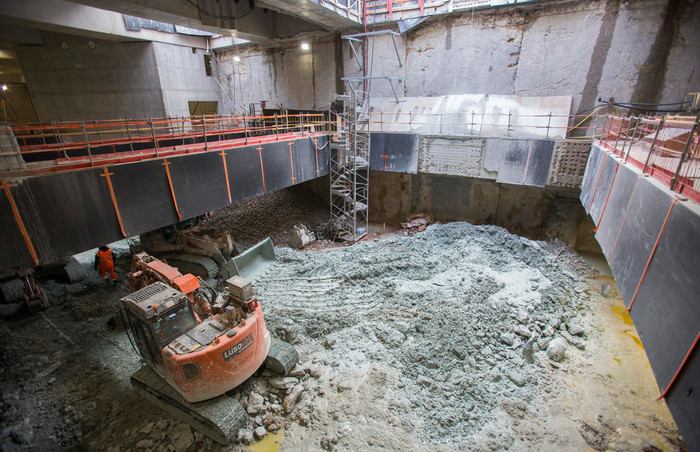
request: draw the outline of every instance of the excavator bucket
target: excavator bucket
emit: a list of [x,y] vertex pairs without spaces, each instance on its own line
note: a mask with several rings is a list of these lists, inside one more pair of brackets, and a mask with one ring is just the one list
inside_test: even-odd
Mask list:
[[269,237],[239,255],[226,262],[223,266],[228,272],[228,277],[238,275],[250,281],[256,281],[259,275],[277,260],[275,254],[271,239]]

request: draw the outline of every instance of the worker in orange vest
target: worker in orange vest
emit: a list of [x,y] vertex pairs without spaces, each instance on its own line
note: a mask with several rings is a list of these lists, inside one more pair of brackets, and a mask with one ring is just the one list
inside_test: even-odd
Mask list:
[[114,256],[112,250],[105,245],[99,247],[99,249],[95,256],[95,270],[99,271],[100,276],[107,281],[107,274],[111,279],[112,285],[116,285],[116,275],[114,269]]

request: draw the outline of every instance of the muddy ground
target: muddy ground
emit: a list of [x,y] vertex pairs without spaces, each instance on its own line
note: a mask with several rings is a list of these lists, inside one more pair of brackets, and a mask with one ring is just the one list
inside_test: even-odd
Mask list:
[[[107,322],[115,313],[117,299],[127,293],[121,284],[113,289],[88,272],[88,281],[70,285],[53,281],[42,282],[52,299],[50,308],[36,315],[18,314],[0,321],[2,450],[243,450],[538,450],[685,450],[682,440],[660,395],[639,339],[611,280],[562,244],[530,241],[497,227],[452,223],[431,226],[422,232],[373,235],[360,244],[313,251],[277,250],[280,261],[255,284],[271,334],[295,344],[301,360],[291,379],[279,380],[261,374],[250,379],[234,393],[251,413],[249,423],[231,446],[224,449],[141,399],[132,390],[128,380],[140,363],[120,327],[111,332]],[[237,240],[252,243],[271,234],[282,244],[291,225],[306,220],[303,212],[288,213],[274,228],[263,230],[265,220],[279,210],[278,201],[260,198],[245,208],[245,220],[233,209],[213,215],[238,233]],[[317,217],[308,226],[325,220],[319,207],[310,209]],[[267,431],[261,441],[253,441],[255,429]],[[256,231],[250,236],[241,233],[245,222]],[[297,403],[289,409],[290,392]]]

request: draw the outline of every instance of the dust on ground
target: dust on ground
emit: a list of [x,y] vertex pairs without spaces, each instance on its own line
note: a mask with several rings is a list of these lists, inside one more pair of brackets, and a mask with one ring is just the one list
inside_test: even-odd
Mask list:
[[[131,388],[128,377],[141,365],[122,329],[110,330],[107,321],[116,313],[117,299],[127,294],[122,286],[113,289],[88,272],[88,282],[65,284],[49,281],[43,283],[53,305],[35,316],[21,315],[0,321],[2,391],[0,447],[4,450],[234,450],[281,446],[282,450],[587,450],[685,450],[682,440],[663,401],[656,401],[659,393],[637,335],[611,280],[602,276],[567,247],[559,243],[533,242],[497,227],[454,223],[433,225],[416,234],[385,234],[351,246],[303,252],[278,247],[279,261],[255,284],[271,334],[296,345],[301,362],[289,379],[275,379],[265,374],[253,376],[233,393],[251,414],[248,424],[231,447],[223,448],[138,397]],[[282,244],[283,232],[257,230],[243,239],[253,242],[275,233]],[[250,215],[246,219],[262,226],[264,215]],[[278,227],[304,222],[288,216]],[[255,443],[255,432],[268,434]]]

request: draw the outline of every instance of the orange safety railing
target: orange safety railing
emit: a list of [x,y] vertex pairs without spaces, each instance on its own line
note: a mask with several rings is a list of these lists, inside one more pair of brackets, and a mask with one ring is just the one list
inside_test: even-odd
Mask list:
[[0,157],[20,157],[26,162],[43,162],[38,170],[55,169],[72,169],[77,165],[94,166],[116,158],[127,161],[204,151],[285,139],[327,131],[329,124],[324,113],[302,113],[252,116],[234,116],[220,115],[174,118],[151,118],[147,119],[13,124],[12,130],[19,145],[19,151],[3,148],[0,152]]
[[642,169],[643,173],[648,174],[663,182],[673,190],[700,203],[700,135],[698,131],[698,118],[689,116],[605,116],[603,120],[603,127],[599,137],[595,142],[618,156],[625,162],[629,162]]
[[[404,13],[415,12],[417,16],[422,16],[431,12],[437,12],[438,8],[445,7],[444,12],[448,12],[446,8],[451,2],[448,0],[438,0],[434,1],[416,0],[368,0],[366,3],[366,15],[382,15],[386,14],[388,20],[400,19],[404,19]],[[398,13],[400,17],[393,17]]]

